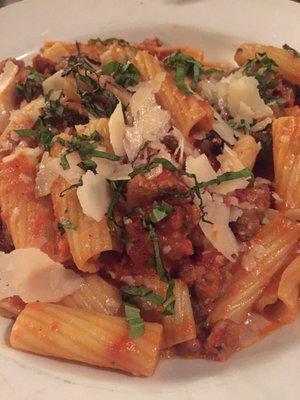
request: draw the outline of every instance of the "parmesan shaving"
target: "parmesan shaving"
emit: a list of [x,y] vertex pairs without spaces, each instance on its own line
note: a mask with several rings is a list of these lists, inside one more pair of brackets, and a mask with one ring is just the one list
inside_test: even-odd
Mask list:
[[123,142],[125,135],[125,124],[122,106],[123,105],[120,101],[111,116],[108,124],[110,136],[110,141],[115,154],[119,156],[123,156],[126,154]]
[[160,106],[157,105],[155,98],[152,84],[148,82],[140,87],[133,95],[130,102],[130,107],[134,122],[132,127],[126,127],[125,133],[125,137],[123,142],[126,153],[128,157],[129,161],[133,161],[140,149],[146,141],[156,141],[160,139],[169,131],[170,125],[170,115],[168,111],[162,110]]
[[229,85],[228,90],[228,107],[230,112],[233,117],[237,120],[245,119],[252,122],[252,119],[260,119],[265,117],[269,117],[273,115],[272,109],[264,103],[263,99],[260,96],[258,89],[258,81],[253,77],[243,76],[237,79],[232,79]]
[[8,254],[0,252],[0,299],[6,298],[11,296],[18,295],[23,301],[28,302],[42,301],[43,302],[58,302],[64,297],[71,294],[80,287],[83,281],[81,277],[71,270],[65,269],[63,265],[50,259],[48,255],[36,248],[28,248],[24,249],[17,249]]
[[108,179],[113,181],[124,180],[129,180],[130,178],[129,174],[134,171],[131,165],[132,164],[122,164],[124,165],[120,165],[111,175],[109,175]]
[[81,160],[77,152],[69,153],[66,157],[71,168],[64,170],[60,164],[60,158],[51,158],[48,152],[44,152],[37,174],[36,179],[36,190],[37,196],[41,197],[50,194],[51,188],[55,180],[60,176],[64,179],[71,185],[76,184],[79,180],[84,171],[77,165]]
[[213,130],[218,133],[218,134],[223,140],[231,145],[235,144],[236,140],[237,132],[232,129],[221,117],[216,111],[214,111],[214,115],[215,119],[213,123]]
[[214,195],[212,198],[207,196],[203,197],[205,214],[205,219],[211,222],[211,224],[200,220],[200,226],[204,234],[213,246],[229,260],[233,262],[239,251],[239,245],[234,235],[229,226],[230,218],[230,208],[226,206],[220,196]]
[[42,85],[43,87],[43,91],[44,95],[46,95],[51,91],[62,91],[64,87],[64,83],[65,79],[66,78],[62,77],[62,70],[59,70],[54,74],[49,77],[43,81]]
[[92,218],[98,222],[104,217],[107,211],[112,198],[111,195],[109,185],[105,177],[100,174],[95,174],[91,171],[87,171],[82,178],[82,186],[77,188],[77,195],[83,211],[87,216]]

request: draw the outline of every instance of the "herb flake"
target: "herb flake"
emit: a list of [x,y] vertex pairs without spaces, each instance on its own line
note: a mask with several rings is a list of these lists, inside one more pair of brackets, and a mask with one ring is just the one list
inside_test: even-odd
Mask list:
[[141,318],[140,311],[136,306],[127,302],[124,304],[125,308],[125,313],[126,321],[128,322],[130,331],[129,332],[129,338],[134,338],[139,337],[143,335],[145,330],[144,323],[143,319]]
[[[192,57],[184,54],[179,50],[164,59],[164,64],[166,68],[175,70],[175,81],[177,86],[183,93],[188,94],[192,94],[195,89],[198,82],[206,75],[210,75],[213,73],[218,73],[223,71],[217,68],[205,68],[203,64]],[[185,77],[191,78],[191,89],[187,87],[185,81]]]
[[74,230],[78,229],[77,228],[76,224],[75,224],[72,222],[68,220],[65,219],[61,221],[58,224],[58,229],[63,232],[65,232],[66,229]]
[[124,87],[125,88],[136,85],[139,81],[140,77],[140,74],[137,68],[133,64],[128,61],[127,63],[123,64],[116,61],[113,61],[103,66],[102,70],[104,74],[109,75],[113,75],[116,83]]

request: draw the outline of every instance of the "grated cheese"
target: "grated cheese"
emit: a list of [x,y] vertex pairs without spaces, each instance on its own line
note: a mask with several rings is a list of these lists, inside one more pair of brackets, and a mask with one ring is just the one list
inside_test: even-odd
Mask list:
[[48,255],[36,248],[28,248],[24,249],[17,249],[8,254],[0,251],[0,299],[16,295],[20,296],[23,301],[28,302],[42,301],[45,302],[55,302],[59,301],[64,297],[72,293],[79,288],[82,282],[82,278],[73,271],[65,269],[63,265],[50,259]]

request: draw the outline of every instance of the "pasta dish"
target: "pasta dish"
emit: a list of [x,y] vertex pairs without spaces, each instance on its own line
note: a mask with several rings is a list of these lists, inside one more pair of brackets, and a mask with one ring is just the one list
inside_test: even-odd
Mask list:
[[160,358],[181,357],[225,361],[235,352],[253,344],[273,330],[294,321],[297,315],[300,279],[299,239],[300,235],[300,54],[286,43],[282,48],[252,43],[241,44],[234,55],[235,65],[207,60],[202,51],[191,47],[167,47],[157,38],[135,43],[115,38],[93,38],[86,43],[46,42],[28,66],[13,57],[0,62],[0,315],[14,320],[10,334],[10,345],[18,350],[120,370],[139,376],[152,376]]

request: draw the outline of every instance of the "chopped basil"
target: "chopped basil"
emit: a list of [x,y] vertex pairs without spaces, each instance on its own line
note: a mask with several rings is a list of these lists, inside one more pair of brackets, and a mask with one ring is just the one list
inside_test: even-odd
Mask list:
[[74,188],[77,188],[83,185],[82,177],[80,177],[79,181],[76,183],[71,185],[62,191],[59,196],[62,197],[64,197],[65,193],[70,190]]
[[294,57],[299,58],[300,56],[300,52],[299,52],[287,44],[284,44],[282,47],[282,48],[291,52],[291,53]]
[[125,233],[124,226],[119,224],[116,219],[115,212],[116,208],[119,203],[120,199],[123,195],[125,191],[125,186],[126,182],[124,181],[110,181],[108,180],[112,194],[112,199],[109,205],[107,213],[109,229],[114,233],[115,232],[117,228],[121,228],[121,234],[124,236]]
[[166,298],[164,302],[166,305],[167,310],[165,315],[170,315],[174,314],[174,306],[175,300],[168,300],[173,296],[173,292],[174,282],[170,277],[168,272],[165,268],[163,261],[161,257],[158,237],[153,223],[146,220],[144,212],[140,206],[135,209],[139,212],[144,228],[149,232],[149,239],[152,243],[154,256],[149,261],[149,265],[154,268],[156,272],[160,279],[167,282],[168,286]]
[[34,129],[19,129],[14,131],[21,137],[24,138],[28,138],[30,137],[36,139],[38,142],[44,146],[45,151],[49,151],[54,137],[54,135],[52,132],[51,128],[45,126],[43,119],[39,117],[35,125]]
[[114,154],[102,151],[96,150],[94,150],[92,154],[95,157],[103,158],[112,161],[118,161],[122,158]]
[[160,164],[166,169],[169,171],[174,172],[178,169],[172,163],[172,162],[167,159],[163,158],[154,158],[152,161],[153,165],[156,166]]
[[140,74],[137,68],[133,64],[128,61],[127,63],[123,64],[116,61],[113,61],[103,66],[102,70],[104,74],[110,75],[113,74],[116,83],[126,88],[129,86],[134,86],[139,82]]
[[28,75],[26,79],[23,83],[19,84],[16,85],[16,91],[23,97],[24,97],[27,102],[29,102],[43,93],[42,83],[45,79],[44,75],[35,70],[33,67],[27,65],[26,70],[28,71]]
[[79,87],[77,88],[79,94],[81,98],[81,104],[83,108],[91,114],[96,117],[110,117],[116,107],[118,103],[118,99],[108,90],[101,87],[97,82],[97,89],[92,88],[92,90],[85,90]]
[[[201,80],[204,75],[210,75],[213,73],[223,72],[221,69],[213,68],[205,68],[204,65],[192,57],[188,55],[183,54],[180,50],[164,59],[164,64],[166,68],[175,69],[175,81],[177,86],[180,90],[186,94],[191,94],[196,87],[197,83]],[[191,78],[191,89],[188,88],[185,83],[185,77]]]
[[76,224],[75,224],[68,220],[62,220],[62,221],[58,223],[58,229],[62,231],[63,232],[67,229],[74,230],[78,229],[77,228]]
[[45,105],[43,109],[43,119],[46,120],[55,117],[63,117],[64,109],[60,101],[63,95],[63,94],[62,90],[60,94],[56,99],[51,99],[52,94],[51,90],[45,97]]
[[113,161],[117,161],[121,158],[113,154],[102,151],[97,150],[97,148],[103,141],[103,137],[95,130],[90,136],[82,135],[72,136],[71,140],[68,141],[60,137],[56,137],[54,140],[66,148],[66,151],[61,155],[61,159],[60,163],[63,169],[69,169],[70,167],[67,159],[67,155],[73,152],[78,152],[78,153],[82,161],[77,165],[86,171],[91,170],[96,174],[96,163],[88,157],[93,157],[104,158]]
[[150,172],[151,170],[159,165],[161,165],[166,169],[172,172],[178,171],[177,170],[177,169],[172,163],[172,162],[164,158],[154,158],[150,163],[141,165],[133,169],[133,171],[129,174],[130,178],[132,178],[136,176],[136,175],[143,174]]
[[164,301],[164,300],[161,296],[157,295],[150,289],[143,285],[138,286],[134,286],[124,285],[121,287],[121,291],[123,294],[123,298],[128,301],[135,297],[137,297],[140,299],[144,301],[148,301],[154,304],[159,305],[163,305]]
[[159,277],[163,280],[167,281],[168,279],[168,274],[164,267],[164,264],[162,258],[161,259],[160,249],[158,237],[155,229],[152,223],[147,223],[147,229],[149,233],[149,238],[152,243],[154,255],[153,264],[153,266],[157,273]]
[[99,43],[105,46],[108,45],[116,43],[120,45],[121,46],[130,46],[130,43],[123,39],[113,38],[108,38],[103,40],[98,37],[99,38],[92,38],[88,40],[88,44],[90,45],[94,45],[98,43]]
[[164,310],[162,314],[163,316],[167,316],[172,315],[174,314],[175,310],[174,311],[175,303],[174,288],[175,284],[174,280],[170,279],[168,281],[168,286],[166,296],[166,298],[163,304]]
[[129,334],[129,338],[135,338],[143,335],[145,330],[144,323],[143,319],[141,318],[140,311],[137,307],[129,303],[125,303],[125,311],[126,321],[128,322],[130,330]]
[[171,214],[174,210],[174,208],[168,203],[164,201],[160,201],[162,202],[154,202],[153,207],[150,218],[153,223],[157,223],[161,221]]
[[121,291],[123,295],[123,299],[127,302],[132,302],[135,297],[143,301],[147,301],[153,304],[163,306],[164,309],[162,313],[163,316],[174,315],[174,310],[175,298],[173,293],[175,282],[171,278],[168,282],[168,286],[166,294],[166,298],[164,299],[160,296],[156,294],[150,289],[143,285],[137,286],[133,286],[125,285],[121,287]]
[[76,80],[77,87],[77,91],[81,99],[81,104],[83,108],[95,117],[110,117],[118,103],[118,99],[110,91],[105,88],[102,88],[99,83],[99,77],[97,73],[97,67],[94,60],[91,60],[81,55],[78,48],[78,55],[69,57],[67,67],[63,70],[62,77],[72,73]]
[[258,88],[261,96],[266,104],[277,100],[277,97],[272,94],[272,90],[276,88],[279,82],[277,76],[277,69],[278,65],[274,60],[268,57],[266,53],[258,53],[254,59],[248,60],[242,68],[242,71],[248,76],[252,76],[256,78],[258,82]]
[[232,128],[236,130],[237,129],[241,130],[245,132],[249,132],[251,128],[249,121],[242,119],[238,121],[232,119],[227,121],[227,124],[232,127]]
[[83,56],[78,53],[77,55],[71,56],[68,58],[68,62],[66,67],[63,69],[62,73],[62,77],[69,75],[71,73],[77,74],[78,73],[84,72],[87,77],[87,72],[94,73],[96,72],[96,68],[94,64],[86,57]]
[[97,166],[96,162],[90,159],[86,159],[77,164],[77,166],[78,166],[85,171],[91,170],[95,175],[96,173]]
[[234,172],[226,172],[221,175],[217,176],[216,178],[205,182],[198,182],[197,187],[201,189],[216,184],[218,185],[222,183],[222,182],[229,181],[241,178],[249,178],[249,182],[251,186],[252,185],[254,181],[254,177],[252,172],[249,168],[245,168],[241,170]]

